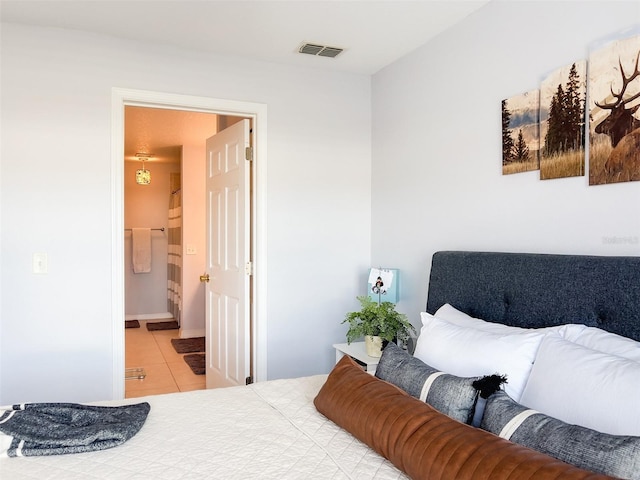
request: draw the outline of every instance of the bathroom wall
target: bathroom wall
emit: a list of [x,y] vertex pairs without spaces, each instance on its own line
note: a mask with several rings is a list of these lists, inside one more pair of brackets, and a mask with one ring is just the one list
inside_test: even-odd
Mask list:
[[183,221],[182,310],[180,337],[185,338],[205,335],[205,285],[199,281],[199,276],[205,272],[206,262],[206,210],[205,171],[206,139],[202,139],[202,145],[186,145],[182,147],[182,217]]
[[141,168],[141,162],[125,162],[125,230],[124,234],[125,256],[125,319],[144,319],[163,318],[170,316],[167,311],[167,231],[151,230],[151,248],[152,252],[151,273],[134,273],[132,266],[132,233],[126,229],[139,227],[158,228],[167,227],[170,186],[169,182],[170,172],[180,172],[180,163],[162,163],[146,162],[144,167],[151,171],[151,185],[138,185],[135,180],[135,171]]

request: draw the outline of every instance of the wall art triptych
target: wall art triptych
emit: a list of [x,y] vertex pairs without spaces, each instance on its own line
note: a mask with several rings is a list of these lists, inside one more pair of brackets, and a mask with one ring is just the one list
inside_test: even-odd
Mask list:
[[553,179],[585,175],[586,156],[588,151],[589,185],[595,185],[640,180],[640,76],[640,34],[623,40],[618,40],[590,53],[588,60],[581,60],[556,70],[541,80],[540,89],[517,95],[502,101],[502,170],[504,175],[534,170],[540,170],[540,179]]

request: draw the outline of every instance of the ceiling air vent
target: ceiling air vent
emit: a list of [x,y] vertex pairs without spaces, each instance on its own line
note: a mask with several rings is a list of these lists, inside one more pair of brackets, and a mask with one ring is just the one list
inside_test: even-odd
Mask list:
[[313,55],[333,58],[340,54],[345,49],[320,45],[308,43],[303,43],[299,49],[299,53],[301,53]]

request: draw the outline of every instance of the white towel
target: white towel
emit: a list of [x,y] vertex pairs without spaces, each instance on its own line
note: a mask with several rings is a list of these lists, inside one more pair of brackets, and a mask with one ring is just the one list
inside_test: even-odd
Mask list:
[[151,270],[151,228],[132,228],[132,260],[134,273],[149,273]]

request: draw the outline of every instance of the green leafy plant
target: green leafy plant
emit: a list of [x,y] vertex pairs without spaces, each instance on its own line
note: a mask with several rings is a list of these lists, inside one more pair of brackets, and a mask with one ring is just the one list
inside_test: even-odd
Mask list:
[[408,320],[406,315],[395,311],[395,304],[388,302],[377,302],[366,296],[359,296],[358,299],[362,307],[360,311],[352,312],[348,313],[342,323],[349,323],[349,328],[346,335],[349,344],[355,340],[366,335],[379,336],[384,340],[391,341],[395,339],[405,341],[409,336],[410,331],[415,332],[415,328]]

